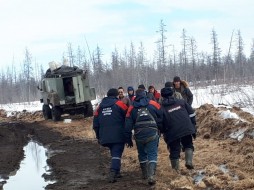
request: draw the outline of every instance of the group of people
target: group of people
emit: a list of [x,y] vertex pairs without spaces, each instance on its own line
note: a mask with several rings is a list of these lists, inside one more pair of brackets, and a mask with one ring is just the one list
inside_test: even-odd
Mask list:
[[117,178],[121,178],[121,159],[125,145],[129,148],[133,148],[133,139],[135,140],[138,153],[138,157],[143,179],[147,180],[149,185],[153,185],[156,183],[155,174],[157,163],[159,139],[162,134],[170,153],[169,157],[172,169],[179,171],[179,161],[181,150],[185,151],[185,165],[187,169],[194,169],[192,161],[194,148],[193,143],[193,138],[196,138],[196,129],[195,112],[191,106],[193,99],[193,95],[190,90],[186,81],[180,79],[177,75],[172,82],[166,82],[160,93],[156,90],[154,86],[149,86],[148,93],[144,85],[139,85],[134,94],[134,87],[127,87],[127,96],[124,96],[124,90],[122,87],[109,89],[106,96],[102,101],[96,110],[94,115],[93,126],[99,144],[110,149],[111,161],[109,177],[109,182],[116,182]]

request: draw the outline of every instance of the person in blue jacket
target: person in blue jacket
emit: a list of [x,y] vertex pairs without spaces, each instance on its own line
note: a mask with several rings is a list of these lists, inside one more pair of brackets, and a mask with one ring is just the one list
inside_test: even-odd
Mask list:
[[142,89],[138,89],[136,92],[136,97],[134,100],[132,105],[130,106],[126,115],[126,124],[125,130],[126,142],[132,145],[132,131],[134,128],[134,136],[136,143],[138,152],[138,156],[142,173],[144,179],[148,179],[148,184],[152,185],[156,183],[155,177],[155,173],[157,162],[158,147],[159,137],[159,129],[161,125],[162,119],[162,113],[160,109],[160,105],[156,102],[147,98],[145,91]]
[[161,90],[161,94],[164,99],[161,104],[163,113],[163,126],[161,130],[163,134],[164,138],[170,152],[170,156],[169,156],[171,163],[172,168],[179,172],[179,162],[181,147],[181,145],[185,154],[185,165],[189,170],[194,168],[192,161],[194,148],[193,143],[193,139],[196,135],[196,127],[195,129],[196,122],[195,117],[195,113],[191,106],[185,101],[181,99],[176,99],[173,95],[174,91],[170,87],[166,87]]
[[98,139],[99,144],[105,147],[109,148],[111,156],[111,162],[109,178],[109,182],[112,183],[116,182],[116,178],[121,177],[120,173],[121,165],[121,159],[125,144],[124,130],[125,124],[125,117],[128,107],[121,101],[117,98],[118,94],[118,90],[112,87],[107,93],[107,97],[103,98],[102,102],[100,104],[95,112],[94,117],[93,124],[93,128],[96,134],[96,138]]

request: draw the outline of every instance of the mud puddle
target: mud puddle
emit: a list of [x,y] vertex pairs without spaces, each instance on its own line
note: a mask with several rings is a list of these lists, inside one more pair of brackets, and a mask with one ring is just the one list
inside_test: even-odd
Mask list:
[[46,173],[49,168],[46,163],[47,157],[46,155],[47,149],[40,145],[36,142],[35,141],[31,141],[24,147],[24,151],[25,157],[21,162],[19,170],[12,172],[8,179],[3,187],[4,190],[25,189],[38,189],[36,190],[44,189],[48,184],[52,184],[54,182],[46,182],[42,176],[45,172]]

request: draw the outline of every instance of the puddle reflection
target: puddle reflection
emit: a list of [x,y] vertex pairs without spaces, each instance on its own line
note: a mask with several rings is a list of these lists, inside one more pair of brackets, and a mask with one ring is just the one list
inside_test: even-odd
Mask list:
[[43,179],[42,174],[46,172],[47,165],[46,160],[47,160],[46,153],[47,150],[36,142],[32,141],[30,141],[24,148],[25,157],[22,161],[20,165],[20,169],[16,172],[14,172],[14,176],[10,176],[9,180],[7,180],[7,182],[4,186],[3,190],[8,190],[23,189],[32,190],[36,189],[37,190],[44,189],[46,185],[47,185],[51,182],[45,182],[44,177]]

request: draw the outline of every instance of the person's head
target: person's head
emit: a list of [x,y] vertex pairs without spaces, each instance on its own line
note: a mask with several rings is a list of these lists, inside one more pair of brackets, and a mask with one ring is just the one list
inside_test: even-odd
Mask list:
[[162,89],[161,90],[161,95],[163,98],[167,98],[172,96],[173,95],[173,91],[171,87],[166,87]]
[[134,95],[134,88],[131,86],[130,85],[127,89],[128,96],[129,95],[131,96]]
[[149,86],[148,91],[150,93],[154,93],[155,89],[154,86],[150,85],[152,86]]
[[137,89],[135,93],[136,95],[136,99],[138,99],[146,96],[146,94],[144,90],[142,89]]
[[146,89],[144,85],[145,84],[140,84],[138,87],[138,89],[144,90],[145,92]]
[[108,90],[107,95],[109,97],[117,97],[118,95],[118,90],[116,88],[112,88]]
[[119,98],[123,98],[124,96],[124,88],[123,87],[119,87],[118,90],[118,96]]
[[175,88],[180,88],[180,81],[181,81],[179,76],[175,76],[173,79],[173,83]]
[[168,81],[168,82],[165,83],[165,87],[173,87],[173,82]]

